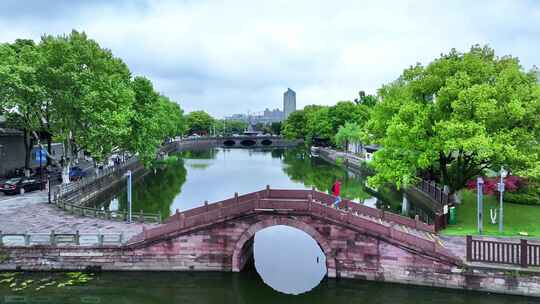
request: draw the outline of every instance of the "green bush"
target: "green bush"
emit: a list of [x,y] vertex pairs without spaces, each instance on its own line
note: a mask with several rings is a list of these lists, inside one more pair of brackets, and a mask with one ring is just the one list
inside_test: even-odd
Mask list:
[[539,196],[533,192],[531,193],[517,193],[505,192],[504,195],[504,199],[503,197],[504,202],[517,204],[530,205],[540,205],[540,196]]

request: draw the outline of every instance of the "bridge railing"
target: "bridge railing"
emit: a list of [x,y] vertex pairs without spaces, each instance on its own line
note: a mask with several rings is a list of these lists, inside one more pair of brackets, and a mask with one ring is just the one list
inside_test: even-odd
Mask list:
[[[411,233],[397,229],[392,223],[395,223],[419,230],[434,231],[432,226],[407,218],[357,204],[347,200],[341,203],[344,209],[336,209],[328,206],[333,203],[333,196],[311,190],[275,190],[267,187],[267,189],[240,196],[236,194],[233,198],[195,208],[184,212],[178,212],[166,220],[166,224],[149,230],[144,229],[142,233],[130,240],[130,246],[145,241],[157,240],[172,234],[199,228],[244,215],[272,210],[305,213],[323,217],[338,223],[354,226],[382,237],[414,246],[419,249],[434,254],[441,254],[454,259],[454,255],[444,248],[433,239],[423,238]],[[369,218],[382,219],[380,221]]]
[[[203,214],[207,217],[212,217],[208,214],[219,214],[219,212],[212,212],[227,206],[245,202],[252,202],[258,199],[278,199],[307,200],[310,195],[313,199],[326,205],[330,205],[334,203],[335,199],[333,196],[312,190],[297,190],[271,189],[267,189],[239,196],[236,193],[233,198],[209,204],[206,201],[203,206],[188,210],[181,213],[178,211],[164,222],[166,223],[180,220],[180,217],[189,218],[198,215]],[[390,221],[399,224],[412,228],[432,233],[435,233],[435,227],[420,221],[392,213],[358,204],[349,200],[343,200],[339,205],[340,208],[345,208],[352,211],[378,219]],[[284,205],[277,209],[290,209],[294,206],[294,202],[288,201]],[[265,203],[273,203],[271,201]]]
[[[72,203],[67,202],[61,199],[56,199],[54,202],[58,208],[65,210],[66,212],[80,216],[98,218],[110,220],[127,221],[128,219],[128,211],[124,210],[109,210],[97,208],[87,207]],[[145,223],[161,223],[161,213],[145,213],[141,210],[140,212],[132,214],[132,221],[136,222]]]
[[434,181],[427,181],[421,178],[417,184],[413,185],[417,190],[423,193],[442,206],[442,205],[446,205],[453,204],[454,202],[453,196],[449,195],[444,189],[440,188],[436,185]]
[[0,247],[5,246],[12,246],[16,247],[23,246],[37,246],[41,245],[60,246],[119,246],[124,245],[125,240],[122,233],[80,233],[77,231],[74,233],[59,233],[52,231],[49,233],[4,233],[0,230]]

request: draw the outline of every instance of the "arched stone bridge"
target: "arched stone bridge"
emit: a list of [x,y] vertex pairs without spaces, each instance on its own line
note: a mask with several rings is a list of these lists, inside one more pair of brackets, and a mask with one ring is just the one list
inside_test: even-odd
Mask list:
[[200,143],[205,144],[209,144],[215,146],[230,148],[252,148],[275,147],[289,147],[298,145],[301,141],[295,140],[288,140],[280,136],[267,135],[259,136],[252,135],[254,136],[238,135],[240,136],[211,137],[202,137],[181,139],[183,141],[174,144],[176,149],[176,145],[187,145]]
[[290,146],[291,142],[283,139],[281,136],[233,136],[229,137],[224,137],[219,139],[220,145],[224,147],[275,147]]
[[[137,256],[141,257],[132,267],[139,263],[157,269],[241,271],[253,256],[253,243],[255,232],[274,225],[284,225],[294,227],[307,233],[317,242],[326,256],[328,277],[348,277],[390,281],[401,281],[413,271],[423,276],[433,276],[436,272],[448,273],[452,267],[461,264],[461,260],[445,248],[434,233],[434,227],[418,221],[344,200],[338,209],[331,207],[333,196],[311,190],[276,190],[268,188],[261,191],[235,197],[182,212],[178,212],[166,220],[164,225],[144,231],[130,240],[127,246]],[[150,261],[158,259],[161,263],[152,265]]]

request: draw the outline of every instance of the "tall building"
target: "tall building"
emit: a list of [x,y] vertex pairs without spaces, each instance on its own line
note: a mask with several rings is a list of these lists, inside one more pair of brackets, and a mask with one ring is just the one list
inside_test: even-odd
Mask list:
[[284,92],[283,103],[283,109],[284,119],[287,119],[290,114],[296,110],[296,93],[292,90],[289,87],[285,93]]

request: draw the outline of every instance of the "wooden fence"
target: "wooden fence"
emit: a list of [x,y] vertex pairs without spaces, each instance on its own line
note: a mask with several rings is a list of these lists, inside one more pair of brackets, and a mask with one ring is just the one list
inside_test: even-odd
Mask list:
[[470,262],[478,262],[502,264],[507,264],[518,265],[522,267],[535,266],[540,266],[540,244],[531,244],[526,240],[522,239],[518,242],[501,241],[483,240],[473,239],[472,236],[467,236],[466,241],[466,259]]
[[54,230],[49,233],[18,233],[14,234],[10,233],[6,234],[0,231],[0,247],[5,246],[32,246],[39,245],[60,246],[64,245],[69,246],[122,246],[126,241],[122,233],[112,234],[114,233],[80,233],[77,231],[74,233],[56,233]]

